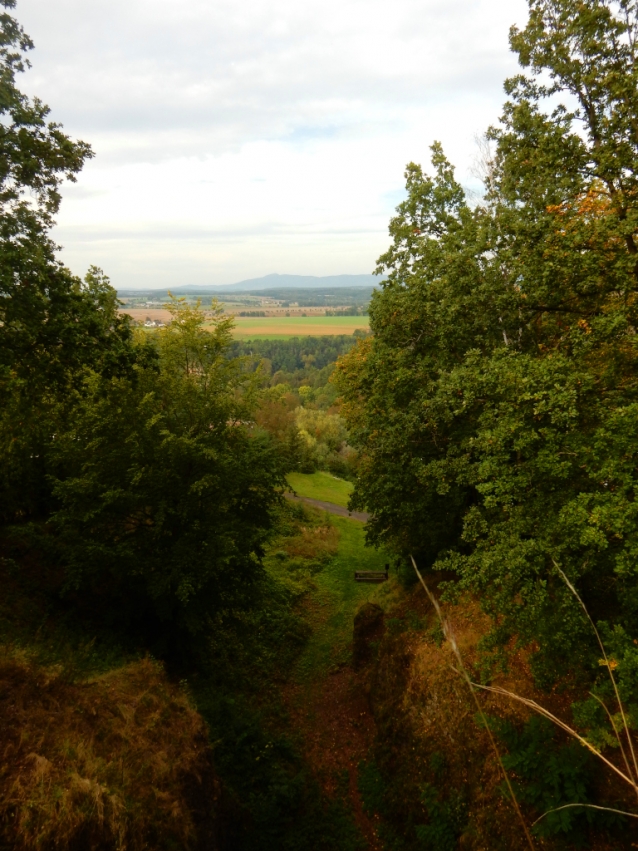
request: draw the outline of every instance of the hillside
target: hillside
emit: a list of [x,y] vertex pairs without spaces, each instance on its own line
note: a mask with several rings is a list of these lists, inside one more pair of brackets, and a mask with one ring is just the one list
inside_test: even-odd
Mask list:
[[529,0],[529,20],[509,35],[521,72],[505,82],[507,102],[481,145],[484,195],[467,192],[439,142],[432,143],[428,167],[412,162],[377,270],[386,276],[372,294],[368,275],[317,279],[275,275],[239,283],[223,302],[169,294],[158,322],[147,316],[150,296],[131,296],[125,310],[105,271],[92,265],[81,279],[62,263],[53,236],[62,180],[74,180],[93,151],[48,120],[48,107],[16,88],[32,43],[11,13],[16,0],[0,0],[0,651],[0,851],[631,851],[638,839],[638,0]]

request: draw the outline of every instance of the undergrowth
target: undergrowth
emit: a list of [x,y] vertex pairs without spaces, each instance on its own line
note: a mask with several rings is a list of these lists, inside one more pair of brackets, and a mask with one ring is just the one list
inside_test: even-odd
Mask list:
[[251,591],[254,606],[220,612],[193,657],[182,667],[169,658],[170,683],[161,664],[145,657],[136,635],[109,626],[96,611],[79,621],[57,590],[54,565],[44,571],[34,551],[8,552],[0,565],[5,595],[0,601],[0,638],[6,648],[0,670],[0,700],[15,713],[0,735],[3,758],[1,822],[6,833],[19,829],[24,849],[179,848],[203,848],[260,851],[306,848],[321,851],[357,851],[361,846],[358,832],[343,799],[325,797],[301,754],[300,743],[292,736],[279,692],[309,638],[310,626],[302,614],[302,602],[337,551],[340,535],[321,512],[307,511],[299,503],[281,506],[274,536],[264,560],[265,570]]
[[[377,726],[377,738],[368,760],[359,767],[359,786],[367,812],[375,818],[386,851],[450,851],[462,847],[508,851],[529,846],[512,816],[511,798],[463,681],[450,669],[455,660],[431,610],[418,591],[385,615],[385,632],[368,675],[371,702]],[[633,848],[636,841],[635,823],[621,815],[570,805],[590,803],[625,810],[632,808],[625,789],[616,779],[602,776],[596,757],[545,720],[490,696],[483,701],[503,764],[527,823],[533,826],[534,847],[557,850],[592,848],[609,851]],[[481,667],[480,644],[486,629],[475,603],[466,599],[448,610],[456,640],[473,673]],[[495,674],[519,692],[537,694],[524,658],[513,657],[508,671]],[[569,707],[575,694],[566,691],[544,696],[555,709]]]
[[214,833],[216,789],[206,727],[181,690],[167,682],[161,665],[146,658],[82,682],[69,682],[63,666],[42,667],[25,652],[3,646],[0,658],[0,751],[0,837],[17,849],[142,849],[150,847],[162,849],[216,848]]
[[506,751],[502,757],[503,766],[510,773],[518,800],[538,815],[548,813],[533,829],[538,836],[566,839],[576,847],[588,847],[588,828],[610,829],[627,827],[627,820],[612,813],[593,810],[586,807],[558,809],[567,804],[588,804],[593,802],[599,767],[594,756],[575,741],[561,741],[555,727],[545,718],[534,716],[520,726],[499,718],[488,718],[489,723]]

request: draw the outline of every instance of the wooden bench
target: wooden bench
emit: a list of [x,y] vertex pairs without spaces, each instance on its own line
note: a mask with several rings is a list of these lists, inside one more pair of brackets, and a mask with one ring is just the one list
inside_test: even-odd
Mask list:
[[354,575],[355,581],[359,582],[378,583],[388,581],[389,564],[385,566],[385,571],[355,571]]

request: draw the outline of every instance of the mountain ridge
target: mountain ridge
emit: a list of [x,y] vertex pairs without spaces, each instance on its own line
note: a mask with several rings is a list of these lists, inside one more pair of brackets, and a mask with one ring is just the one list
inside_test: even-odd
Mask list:
[[[219,294],[233,292],[247,292],[253,290],[265,290],[271,288],[280,288],[313,289],[325,287],[332,288],[339,288],[365,286],[374,286],[380,283],[379,278],[371,274],[350,274],[326,276],[315,276],[272,273],[261,277],[243,280],[232,284],[214,285],[182,285],[169,288],[173,294]],[[148,292],[153,293],[165,292],[168,288],[118,288],[119,294]]]

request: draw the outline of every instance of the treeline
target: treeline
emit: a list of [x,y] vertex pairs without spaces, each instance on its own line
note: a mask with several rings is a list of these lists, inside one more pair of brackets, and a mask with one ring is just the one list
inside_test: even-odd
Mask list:
[[228,353],[232,357],[249,356],[260,360],[265,368],[273,375],[281,372],[290,375],[308,368],[322,369],[335,362],[342,355],[349,351],[361,335],[365,336],[365,332],[359,330],[353,335],[310,337],[297,337],[287,340],[265,340],[233,341]]
[[247,294],[259,297],[270,298],[284,302],[288,305],[294,302],[300,307],[328,307],[346,304],[352,304],[358,307],[368,305],[374,288],[367,286],[356,286],[354,287],[310,288],[282,287],[251,291]]
[[327,309],[325,313],[326,316],[345,316],[368,315],[368,305],[356,306],[355,304],[347,307],[332,309]]

